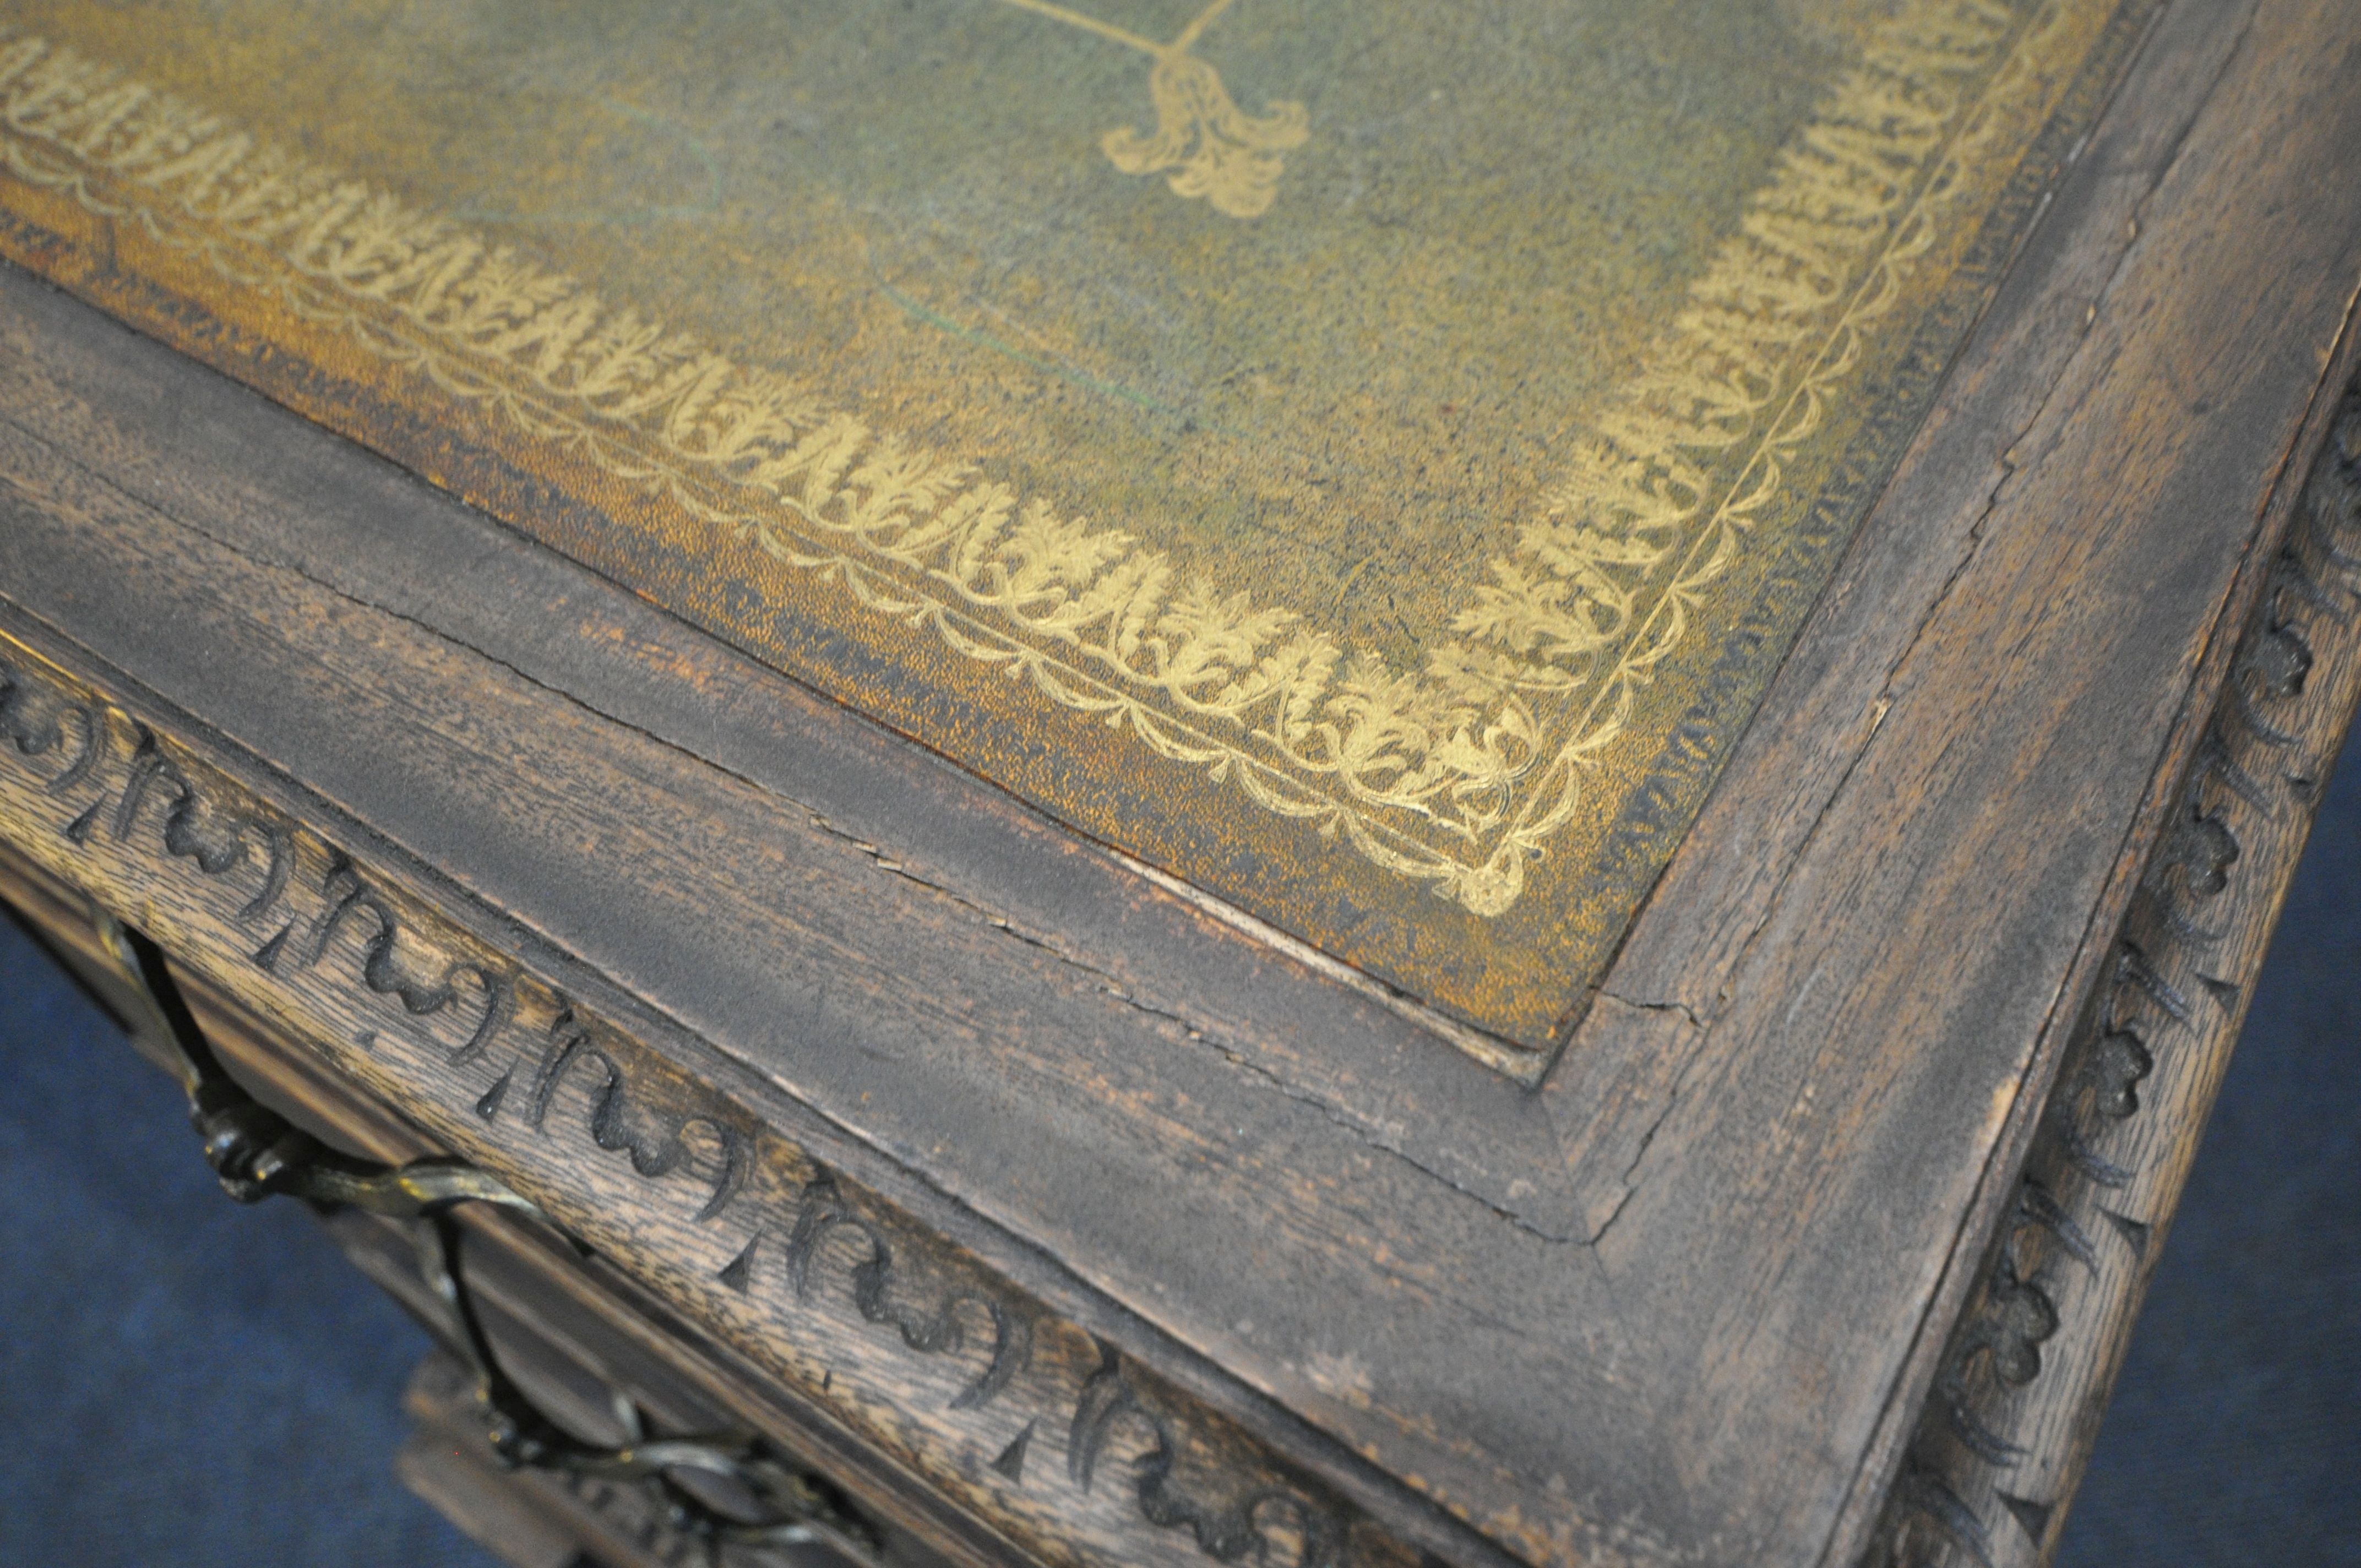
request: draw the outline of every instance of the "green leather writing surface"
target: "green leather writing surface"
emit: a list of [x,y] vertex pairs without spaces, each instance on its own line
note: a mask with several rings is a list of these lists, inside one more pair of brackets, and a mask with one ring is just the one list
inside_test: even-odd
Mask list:
[[1096,837],[1488,1033],[1477,1050],[1523,1072],[1609,953],[1686,823],[2103,92],[2136,20],[2117,0],[1595,0],[1444,6],[1407,0],[1126,0],[531,6],[502,0],[339,6],[238,0],[203,8],[26,0],[0,44],[0,195],[5,250]]

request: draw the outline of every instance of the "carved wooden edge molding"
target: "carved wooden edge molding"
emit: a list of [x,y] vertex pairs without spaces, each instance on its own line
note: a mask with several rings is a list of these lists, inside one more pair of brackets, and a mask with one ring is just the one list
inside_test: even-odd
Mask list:
[[2205,735],[2095,992],[2074,1033],[2014,1199],[1948,1344],[1864,1568],[2020,1568],[2049,1560],[2129,1341],[2130,1332],[2233,1047],[2283,898],[2361,690],[2361,384],[2339,406]]
[[1250,1560],[1262,1568],[1411,1568],[1420,1555],[1229,1420],[1036,1299],[533,971],[27,644],[0,631],[0,836],[419,1124],[433,1139],[500,1176],[663,1299],[1016,1543],[1049,1563],[1186,1565]]

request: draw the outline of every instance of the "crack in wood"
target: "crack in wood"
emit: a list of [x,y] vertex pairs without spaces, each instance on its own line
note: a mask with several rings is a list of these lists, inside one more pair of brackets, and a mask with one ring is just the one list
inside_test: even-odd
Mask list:
[[[1254,1562],[1273,1568],[1408,1568],[1412,1555],[1347,1503],[1220,1416],[930,1234],[511,958],[491,950],[432,908],[13,639],[0,637],[0,740],[21,766],[0,770],[0,829],[100,904],[169,941],[174,951],[468,1157],[513,1179],[598,1250],[946,1491],[1052,1562]],[[1065,1432],[1069,1464],[1049,1473],[1025,1464],[1029,1443],[1043,1431]],[[1117,1463],[1130,1484],[1093,1489],[1093,1475]]]
[[[2328,750],[2348,717],[2361,553],[2361,384],[2346,391],[2193,762],[2088,1014],[2073,1036],[2012,1206],[1948,1346],[1865,1560],[1865,1568],[2001,1568],[2045,1561],[2070,1498],[2074,1444],[2088,1442],[2087,1424],[2048,1387],[2062,1375],[2077,1388],[2104,1388],[2152,1266],[2155,1220],[2136,1216],[2156,1197],[2142,1189],[2150,1168],[2138,1156],[2145,1095],[2169,1071],[2177,1096],[2225,1054],[2284,879],[2240,875],[2260,860],[2290,866],[2316,807]],[[2340,678],[2329,696],[2317,679],[2333,648]],[[1998,1514],[2014,1519],[2015,1532],[1994,1530]]]

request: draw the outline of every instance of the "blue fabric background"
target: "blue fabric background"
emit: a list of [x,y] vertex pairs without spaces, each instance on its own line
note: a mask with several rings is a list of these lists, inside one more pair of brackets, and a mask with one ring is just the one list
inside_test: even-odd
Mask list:
[[2342,759],[2298,873],[2182,1204],[2170,1232],[2084,1485],[2068,1519],[2059,1568],[2242,1568],[2361,1564],[2361,738]]
[[424,1332],[345,1262],[306,1211],[285,1200],[249,1208],[228,1201],[200,1159],[177,1086],[134,1053],[112,1022],[11,920],[0,925],[0,1564],[64,1563],[89,1568],[250,1568],[274,1563],[364,1568],[489,1568],[493,1561],[398,1483],[390,1464],[407,1430],[398,1402],[407,1375],[430,1346]]
[[[223,1197],[200,1162],[173,1085],[134,1055],[102,1013],[13,925],[0,925],[0,1563],[63,1561],[86,1565],[339,1564],[348,1568],[479,1568],[489,1561],[396,1482],[389,1466],[405,1431],[398,1393],[426,1337],[341,1260],[304,1212],[286,1202],[243,1209]],[[2066,1568],[2278,1568],[2361,1563],[2361,766],[2340,769],[2301,871],[2060,1554]]]

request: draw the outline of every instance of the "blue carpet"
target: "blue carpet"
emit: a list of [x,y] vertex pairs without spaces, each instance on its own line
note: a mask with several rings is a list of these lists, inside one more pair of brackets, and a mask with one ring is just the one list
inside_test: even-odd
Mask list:
[[2297,877],[2139,1324],[2086,1479],[2066,1525],[2059,1568],[2191,1568],[2361,1564],[2361,740],[2343,757]]
[[407,1430],[398,1402],[407,1374],[430,1346],[425,1334],[347,1265],[303,1209],[283,1201],[247,1209],[225,1199],[199,1157],[176,1085],[133,1053],[110,1019],[10,921],[0,923],[0,1562],[132,1568],[332,1564],[346,1568],[490,1568],[491,1560],[397,1482],[390,1464]]
[[[426,1338],[344,1262],[300,1208],[230,1204],[201,1166],[172,1085],[134,1056],[104,1016],[13,925],[0,927],[0,1168],[9,1174],[0,1210],[0,1562],[249,1568],[256,1563],[481,1567],[489,1561],[393,1480],[390,1462],[405,1431],[398,1394]],[[2361,763],[2341,769],[2301,872],[2059,1556],[2063,1568],[2233,1568],[2361,1564]]]

